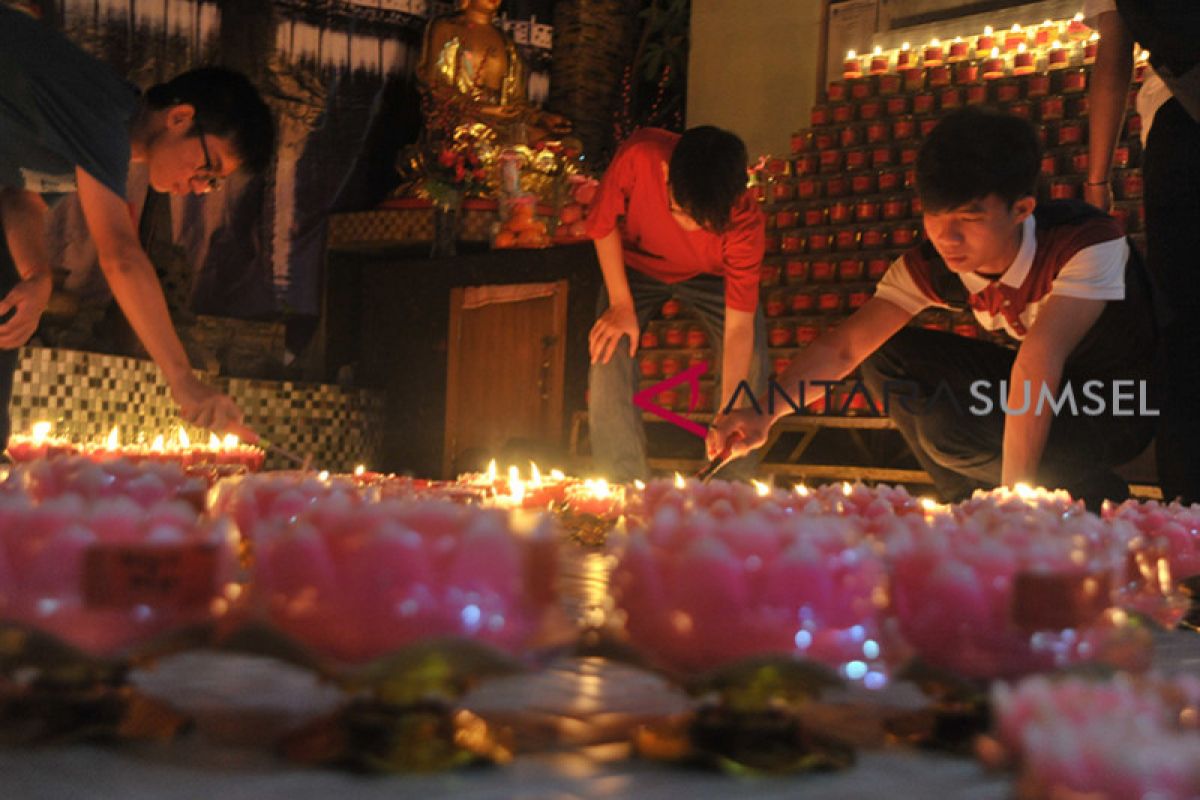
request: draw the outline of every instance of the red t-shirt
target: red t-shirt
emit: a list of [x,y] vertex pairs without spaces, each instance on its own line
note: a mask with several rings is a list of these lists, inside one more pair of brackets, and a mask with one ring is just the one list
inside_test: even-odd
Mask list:
[[734,205],[730,227],[722,234],[699,230],[689,232],[682,229],[671,214],[662,165],[668,163],[680,135],[659,129],[640,129],[622,144],[602,179],[587,221],[587,234],[593,239],[603,238],[619,225],[625,265],[665,283],[677,283],[705,273],[725,276],[725,304],[732,309],[751,312],[757,308],[761,265],[765,244],[765,220],[755,200],[747,191]]

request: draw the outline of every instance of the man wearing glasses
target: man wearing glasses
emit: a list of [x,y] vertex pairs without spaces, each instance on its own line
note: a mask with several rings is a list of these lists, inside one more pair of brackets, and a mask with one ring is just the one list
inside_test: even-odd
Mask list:
[[162,371],[185,421],[215,430],[233,432],[252,442],[257,437],[242,424],[242,413],[232,399],[195,378],[173,325],[154,268],[142,248],[125,197],[129,164],[143,163],[155,191],[174,194],[204,193],[219,187],[222,180],[240,167],[257,172],[268,165],[274,149],[274,128],[269,109],[244,75],[210,67],[191,71],[141,94],[104,64],[80,50],[58,32],[17,11],[0,6],[0,214],[5,244],[0,251],[0,446],[5,446],[9,432],[8,406],[18,349],[31,337],[51,294],[51,275],[46,236],[46,206],[68,192],[77,192],[87,226],[96,246],[100,265],[117,301],[147,351]]
[[[637,392],[637,369],[633,359],[639,344],[639,331],[662,304],[673,296],[693,309],[720,355],[721,387],[718,408],[725,406],[740,382],[748,378],[753,389],[761,392],[766,376],[765,330],[758,302],[760,272],[765,243],[765,220],[747,187],[747,153],[744,143],[734,133],[703,125],[679,134],[652,128],[638,130],[623,143],[603,177],[587,224],[604,278],[597,319],[590,333],[589,422],[594,464],[607,478],[621,482],[647,478],[644,428],[632,396]],[[748,458],[723,477],[745,477],[755,464]]]

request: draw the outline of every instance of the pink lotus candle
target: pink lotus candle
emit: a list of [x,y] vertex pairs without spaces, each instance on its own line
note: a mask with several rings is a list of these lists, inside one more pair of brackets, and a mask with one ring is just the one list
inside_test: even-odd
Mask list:
[[968,44],[960,37],[956,37],[950,45],[947,60],[952,63],[962,62],[969,57]]
[[993,80],[1005,77],[1006,69],[1005,60],[1000,56],[999,48],[993,47],[988,58],[984,60],[982,67],[982,76],[984,80]]
[[935,38],[926,45],[923,52],[924,62],[925,66],[929,67],[942,65],[944,61],[944,53],[942,45],[939,39]]
[[854,79],[861,78],[863,73],[861,61],[854,50],[847,51],[847,53],[843,68],[843,78],[848,79]]
[[876,46],[871,56],[869,67],[869,73],[872,75],[880,75],[886,73],[889,68],[889,59],[880,46]]
[[1029,51],[1023,41],[1018,47],[1016,52],[1013,57],[1013,75],[1026,75],[1035,72],[1035,62],[1034,53]]
[[1068,50],[1064,48],[1060,42],[1056,40],[1051,45],[1047,55],[1047,68],[1050,70],[1057,70],[1065,68],[1069,65],[1069,54]]
[[1027,42],[1026,34],[1019,24],[1016,23],[1006,32],[1004,41],[1005,43],[1004,49],[1007,51],[1014,51],[1022,44]]
[[990,52],[995,45],[995,38],[992,26],[985,26],[983,33],[976,39],[975,49],[977,54]]

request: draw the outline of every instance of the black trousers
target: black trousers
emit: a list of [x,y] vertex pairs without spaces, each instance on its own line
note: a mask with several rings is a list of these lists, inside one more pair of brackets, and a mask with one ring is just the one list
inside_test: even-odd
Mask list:
[[[17,349],[0,349],[0,453],[6,450],[11,430],[11,420],[10,407],[15,369],[17,365],[19,352]],[[20,279],[4,236],[0,234],[0,298],[7,295]],[[0,322],[6,321],[12,316],[12,312],[0,318]]]
[[1165,498],[1181,497],[1186,503],[1200,502],[1200,125],[1187,114],[1176,100],[1170,100],[1159,109],[1153,120],[1143,164],[1145,179],[1145,206],[1148,266],[1164,290],[1168,315],[1165,333],[1163,374],[1165,393],[1156,447],[1157,467]]
[[[1000,380],[1009,380],[1016,352],[995,344],[919,328],[903,328],[862,365],[863,378],[877,406],[887,397],[887,414],[893,419],[921,466],[930,474],[944,502],[956,502],[977,489],[990,489],[1001,483],[1002,447],[1006,416],[999,403]],[[1053,420],[1037,477],[1040,486],[1066,489],[1095,509],[1104,499],[1121,500],[1128,496],[1128,487],[1111,469],[1136,457],[1151,441],[1158,417],[1072,414],[1065,408]],[[1080,407],[1093,405],[1080,394],[1084,380],[1103,380],[1107,412],[1112,412],[1111,380],[1097,374],[1092,365],[1086,371],[1073,369],[1069,360],[1062,384],[1070,383]],[[971,393],[973,381],[989,381],[990,414],[976,414],[986,405]],[[1032,387],[1029,414],[1036,410],[1038,387]],[[1142,381],[1142,376],[1131,374],[1122,378]],[[1136,412],[1138,400],[1130,404]]]

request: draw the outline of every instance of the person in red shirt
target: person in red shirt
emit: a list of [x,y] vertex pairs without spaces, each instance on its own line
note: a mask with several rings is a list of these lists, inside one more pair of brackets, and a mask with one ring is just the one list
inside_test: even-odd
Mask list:
[[[590,333],[589,418],[594,463],[610,480],[625,481],[647,478],[644,429],[633,396],[639,388],[635,361],[641,329],[666,300],[675,297],[692,308],[721,357],[720,409],[724,407],[742,380],[761,390],[766,378],[765,326],[758,305],[759,278],[765,242],[765,220],[754,199],[747,191],[747,153],[744,143],[734,133],[704,125],[679,134],[652,128],[638,130],[621,146],[605,174],[587,222],[588,234],[594,241],[605,284],[597,306],[598,318]],[[743,459],[726,477],[754,468],[753,459]]]

